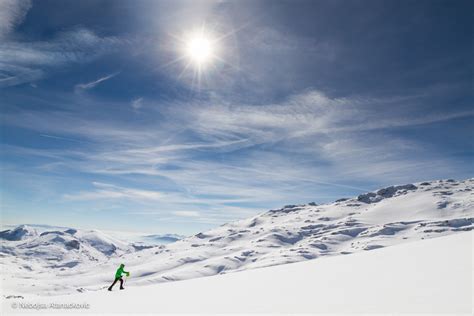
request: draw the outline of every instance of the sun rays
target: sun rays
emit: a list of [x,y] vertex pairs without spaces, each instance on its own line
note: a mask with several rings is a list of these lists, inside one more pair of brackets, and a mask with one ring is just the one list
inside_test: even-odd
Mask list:
[[230,61],[238,54],[231,46],[229,39],[239,31],[239,29],[224,33],[220,33],[207,26],[203,25],[178,35],[170,35],[173,40],[174,51],[177,57],[161,67],[179,66],[175,69],[177,72],[177,79],[182,80],[188,80],[192,89],[198,91],[205,87],[211,76],[218,76],[218,70],[222,71],[223,67],[239,70],[239,66]]

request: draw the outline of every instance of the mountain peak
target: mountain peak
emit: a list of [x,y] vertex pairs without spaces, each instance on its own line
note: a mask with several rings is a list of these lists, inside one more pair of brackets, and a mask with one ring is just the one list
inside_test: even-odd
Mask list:
[[19,225],[13,229],[5,230],[0,232],[0,239],[3,239],[11,241],[18,241],[33,237],[38,235],[37,231],[33,228],[27,225]]

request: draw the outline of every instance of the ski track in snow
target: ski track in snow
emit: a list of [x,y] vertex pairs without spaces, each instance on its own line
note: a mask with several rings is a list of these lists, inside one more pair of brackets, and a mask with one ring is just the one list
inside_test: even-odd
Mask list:
[[122,261],[133,276],[127,281],[128,285],[144,285],[181,280],[316,259],[327,256],[344,255],[386,247],[396,244],[472,230],[474,226],[473,212],[474,206],[474,178],[462,181],[442,180],[389,187],[348,199],[340,199],[333,203],[322,205],[289,205],[283,208],[266,212],[248,219],[232,222],[167,245],[139,247],[128,244],[98,231],[67,230],[38,233],[26,226],[0,233],[1,237],[15,240],[2,239],[0,243],[0,261],[3,296],[14,295],[28,296],[45,295],[56,295],[103,290],[111,283],[116,268]]

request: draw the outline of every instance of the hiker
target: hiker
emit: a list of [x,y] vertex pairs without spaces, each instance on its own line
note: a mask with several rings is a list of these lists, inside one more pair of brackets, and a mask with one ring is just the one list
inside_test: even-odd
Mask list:
[[128,278],[128,276],[131,274],[128,272],[124,271],[124,264],[120,264],[120,265],[115,274],[115,279],[111,286],[108,289],[108,291],[112,291],[113,286],[115,285],[117,281],[120,281],[120,290],[122,290],[124,289],[123,284],[122,274],[126,274]]

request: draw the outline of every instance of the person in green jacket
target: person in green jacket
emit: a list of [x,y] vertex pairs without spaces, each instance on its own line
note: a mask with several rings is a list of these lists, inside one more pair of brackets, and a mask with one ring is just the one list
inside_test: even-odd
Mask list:
[[123,284],[122,274],[126,274],[128,278],[128,276],[131,274],[128,272],[124,271],[125,264],[120,264],[120,265],[115,274],[115,279],[111,286],[107,289],[110,291],[112,291],[113,286],[115,285],[117,281],[120,281],[120,290],[122,290],[124,289]]

